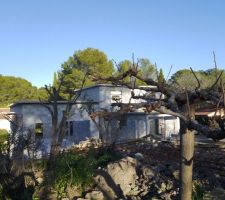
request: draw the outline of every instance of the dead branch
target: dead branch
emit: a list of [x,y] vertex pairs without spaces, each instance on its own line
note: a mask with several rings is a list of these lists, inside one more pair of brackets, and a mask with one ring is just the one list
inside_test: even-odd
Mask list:
[[[216,86],[222,75],[223,71],[220,74],[214,84],[210,88],[206,89],[200,89],[201,85],[199,80],[192,68],[191,69],[192,73],[194,76],[198,84],[196,90],[190,91],[185,90],[184,92],[180,92],[172,90],[165,82],[163,85],[156,81],[150,78],[146,78],[142,77],[138,71],[138,67],[136,66],[117,76],[113,76],[108,78],[104,78],[98,77],[99,80],[110,81],[117,86],[119,82],[124,86],[133,89],[131,86],[123,84],[122,80],[127,77],[133,76],[137,79],[144,82],[148,85],[154,86],[157,88],[157,92],[161,92],[162,94],[166,95],[166,99],[155,99],[149,96],[137,96],[133,95],[132,98],[136,99],[141,98],[145,100],[150,100],[145,103],[129,104],[130,109],[127,110],[131,111],[135,111],[135,109],[142,108],[148,113],[152,112],[154,110],[166,114],[177,116],[187,124],[189,128],[195,129],[205,135],[214,139],[219,138],[225,138],[225,135],[222,130],[216,130],[202,125],[193,120],[187,119],[186,114],[182,110],[183,105],[187,104],[189,106],[188,111],[190,116],[190,106],[207,101],[212,103],[213,105],[224,106],[225,102],[225,96],[223,102],[220,102],[221,94],[218,90],[214,90],[214,86]],[[161,108],[163,105],[165,108]]]
[[220,75],[219,75],[214,83],[211,87],[210,89],[212,90],[217,84],[221,77],[223,73],[223,71],[221,71]]
[[215,53],[213,50],[213,57],[215,70],[216,81],[218,78],[217,69],[217,65]]
[[166,80],[167,82],[168,80],[168,79],[172,70],[173,66],[172,64],[171,66],[168,73]]
[[200,89],[201,85],[199,80],[197,76],[191,67],[190,66],[191,71],[193,74],[198,84],[197,88],[196,89],[196,90]]

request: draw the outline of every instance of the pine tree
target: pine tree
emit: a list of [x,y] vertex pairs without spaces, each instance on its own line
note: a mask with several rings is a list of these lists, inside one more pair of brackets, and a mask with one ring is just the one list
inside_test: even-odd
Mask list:
[[160,84],[164,84],[165,82],[165,80],[162,68],[161,67],[159,73],[158,77],[158,81]]

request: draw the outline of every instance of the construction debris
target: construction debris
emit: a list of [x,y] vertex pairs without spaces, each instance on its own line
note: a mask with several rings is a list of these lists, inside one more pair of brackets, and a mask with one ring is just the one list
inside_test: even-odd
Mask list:
[[101,139],[96,138],[94,137],[90,138],[86,138],[86,140],[82,141],[78,144],[74,145],[73,148],[81,150],[84,150],[88,148],[98,148],[102,147],[102,143]]

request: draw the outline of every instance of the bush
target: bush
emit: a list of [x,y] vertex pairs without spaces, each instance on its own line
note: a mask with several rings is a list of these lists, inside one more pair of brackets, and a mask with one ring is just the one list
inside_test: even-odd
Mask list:
[[0,129],[0,143],[2,143],[8,140],[9,133],[8,132],[8,131],[4,129]]
[[192,200],[203,200],[205,190],[204,192],[204,185],[200,182],[202,181],[194,180],[193,183],[193,193]]
[[66,192],[65,192],[68,185],[75,186],[80,189],[81,193],[88,187],[91,187],[93,183],[93,176],[96,169],[100,166],[102,167],[107,165],[109,162],[113,161],[118,158],[117,154],[116,154],[110,150],[105,150],[103,149],[99,151],[93,150],[95,149],[91,149],[85,154],[78,154],[71,152],[62,153],[58,158],[55,167],[53,171],[53,175],[54,179],[51,181],[55,190],[56,190],[59,197],[61,198],[65,196]]

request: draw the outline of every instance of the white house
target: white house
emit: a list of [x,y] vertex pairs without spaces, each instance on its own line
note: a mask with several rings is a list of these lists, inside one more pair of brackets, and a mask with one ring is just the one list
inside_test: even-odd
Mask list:
[[0,129],[3,129],[8,131],[9,132],[11,130],[10,125],[10,121],[6,118],[10,118],[10,108],[0,108]]
[[[94,102],[94,110],[97,111],[105,110],[112,111],[115,109],[112,105],[119,102],[126,105],[128,102],[137,103],[143,102],[145,100],[137,99],[131,99],[131,89],[124,87],[105,84],[84,88],[77,102],[72,106],[71,113],[67,121],[67,133],[65,139],[65,145],[69,146],[74,143],[78,143],[88,137],[94,137],[98,138],[100,137],[105,140],[112,140],[116,137],[117,141],[124,141],[142,137],[151,134],[158,135],[164,138],[169,138],[179,133],[180,125],[179,119],[173,116],[162,114],[155,112],[148,114],[140,110],[130,113],[125,113],[119,122],[114,120],[108,123],[107,129],[99,129],[90,117],[87,109],[84,109],[87,105]],[[10,111],[16,114],[18,120],[23,128],[31,130],[35,135],[37,137],[42,137],[46,145],[47,150],[49,146],[51,129],[51,117],[49,111],[38,101],[25,101],[21,102],[17,102],[11,105]],[[67,101],[59,101],[58,103],[59,117],[58,115],[59,121],[62,117],[62,114],[65,109]],[[146,91],[140,90],[139,91],[135,91],[136,95],[144,93]],[[97,121],[103,123],[102,119],[98,118]],[[162,95],[157,94],[160,99]]]

